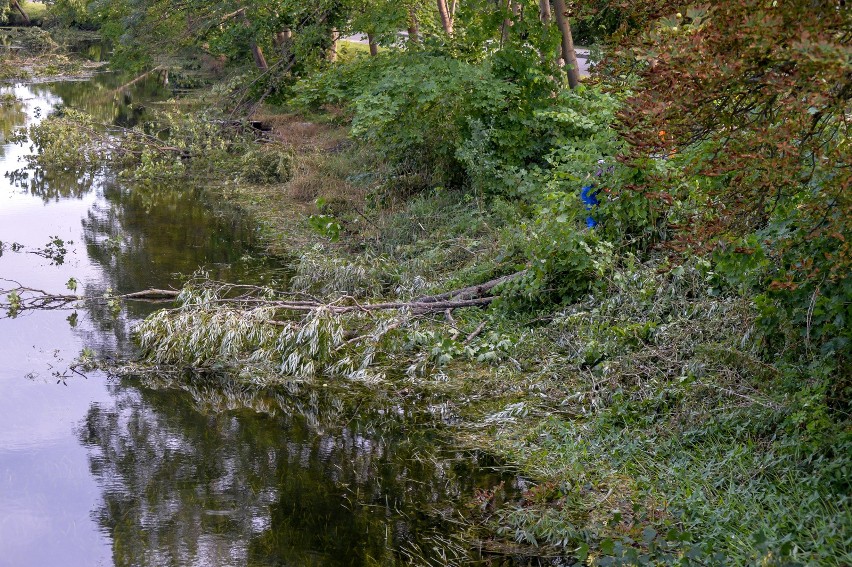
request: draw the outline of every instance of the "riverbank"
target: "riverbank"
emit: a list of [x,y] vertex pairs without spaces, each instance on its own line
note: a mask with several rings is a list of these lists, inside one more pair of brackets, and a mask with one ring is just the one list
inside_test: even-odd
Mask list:
[[[17,141],[2,142],[0,188],[4,204],[0,209],[0,389],[0,467],[4,473],[0,498],[0,532],[5,560],[17,565],[113,563],[117,553],[131,562],[217,565],[324,564],[400,565],[440,560],[466,564],[479,559],[454,508],[479,491],[504,482],[512,487],[515,476],[493,471],[488,460],[443,444],[427,411],[411,401],[384,398],[378,390],[333,382],[299,390],[298,384],[264,386],[257,378],[209,368],[203,373],[185,373],[183,367],[163,367],[120,377],[100,371],[93,362],[134,360],[131,328],[164,304],[120,297],[142,287],[178,289],[189,275],[203,268],[209,279],[283,287],[288,272],[260,257],[256,226],[201,187],[222,180],[216,176],[172,177],[158,184],[141,168],[87,167],[92,131],[62,127],[64,117],[84,116],[117,135],[140,114],[127,112],[127,97],[138,107],[170,108],[150,86],[138,82],[121,98],[111,94],[128,79],[104,74],[85,81],[2,87],[0,111],[5,131]],[[256,181],[287,168],[287,157],[258,172],[256,159],[219,161],[220,170]],[[58,291],[55,303],[26,301],[40,290]],[[32,163],[33,148],[48,152]]]
[[[526,479],[522,496],[507,499],[500,485],[460,497],[459,509],[473,528],[467,544],[508,555],[642,563],[848,563],[850,514],[848,495],[849,424],[818,358],[796,363],[772,359],[783,347],[760,334],[761,306],[748,291],[725,283],[712,260],[695,254],[679,258],[660,248],[612,244],[575,215],[576,194],[534,205],[453,183],[434,162],[391,164],[365,131],[351,138],[352,115],[331,105],[313,116],[292,108],[264,107],[247,122],[164,104],[157,126],[170,137],[153,139],[138,127],[106,132],[122,141],[103,153],[104,134],[85,116],[64,116],[41,128],[42,159],[86,161],[88,165],[113,167],[141,183],[192,184],[249,212],[259,223],[270,253],[291,259],[292,270],[267,286],[233,288],[200,276],[189,282],[176,308],[153,315],[136,328],[144,357],[126,372],[165,375],[190,387],[213,374],[246,387],[286,393],[286,411],[313,410],[309,418],[332,427],[365,415],[416,414],[415,427],[438,427],[464,450],[488,452]],[[571,104],[595,104],[600,95],[590,92],[570,98]],[[423,305],[448,300],[440,310]]]
[[[503,297],[487,309],[469,308],[421,318],[387,353],[369,387],[383,399],[414,399],[460,446],[489,453],[532,482],[520,499],[504,503],[499,487],[480,495],[468,518],[482,527],[480,545],[497,553],[572,557],[580,561],[613,557],[630,562],[742,563],[792,560],[840,565],[849,558],[848,533],[850,510],[844,487],[849,428],[827,417],[814,429],[814,416],[805,409],[818,391],[796,392],[796,372],[763,362],[760,342],[752,338],[759,309],[747,297],[717,293],[711,267],[698,261],[673,266],[665,255],[635,256],[627,253],[605,270],[601,287],[571,303],[544,310],[528,310],[507,285]],[[232,187],[230,197],[263,223],[272,249],[292,254],[302,291],[353,296],[364,302],[454,289],[522,268],[507,260],[513,236],[499,203],[484,204],[449,190],[430,191],[362,211],[365,194],[381,194],[382,183],[395,183],[366,148],[344,138],[345,124],[315,124],[300,116],[265,114],[274,136],[293,147],[298,175],[276,188]],[[311,231],[306,214],[325,214],[340,225],[337,243]],[[310,201],[323,197],[322,211]]]

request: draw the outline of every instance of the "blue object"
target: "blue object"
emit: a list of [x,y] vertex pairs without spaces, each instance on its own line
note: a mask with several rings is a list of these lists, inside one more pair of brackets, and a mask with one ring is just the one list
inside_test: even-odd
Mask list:
[[[592,211],[600,202],[597,197],[599,190],[595,190],[594,185],[588,185],[581,188],[581,199],[585,205],[585,209],[588,211]],[[598,223],[591,214],[586,220],[587,227],[594,228]]]

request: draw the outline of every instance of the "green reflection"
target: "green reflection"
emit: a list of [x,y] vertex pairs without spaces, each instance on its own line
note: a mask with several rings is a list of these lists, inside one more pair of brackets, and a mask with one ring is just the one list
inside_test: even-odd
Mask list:
[[405,564],[413,552],[425,560],[445,555],[465,564],[477,561],[474,553],[451,536],[456,527],[440,511],[453,517],[452,508],[473,493],[476,483],[495,483],[499,479],[476,475],[471,459],[442,460],[434,450],[434,440],[420,434],[405,434],[404,422],[384,424],[380,435],[364,424],[354,423],[324,431],[310,428],[303,419],[291,417],[287,399],[254,392],[255,402],[265,404],[266,413],[244,410],[207,413],[193,409],[191,396],[165,391],[117,387],[115,407],[92,406],[78,434],[90,451],[90,466],[103,488],[103,503],[93,514],[104,530],[112,536],[115,565],[330,565],[337,566]]
[[127,127],[137,124],[144,114],[145,105],[166,100],[172,93],[163,87],[155,74],[134,84],[130,87],[121,89],[134,77],[118,73],[99,73],[90,79],[83,81],[63,81],[52,83],[33,84],[29,87],[37,94],[59,96],[63,105],[79,110],[84,111],[103,123]]
[[26,112],[23,104],[15,95],[12,89],[0,89],[0,157],[4,156],[5,152],[2,146],[8,143],[15,133],[17,129],[25,123],[26,119]]

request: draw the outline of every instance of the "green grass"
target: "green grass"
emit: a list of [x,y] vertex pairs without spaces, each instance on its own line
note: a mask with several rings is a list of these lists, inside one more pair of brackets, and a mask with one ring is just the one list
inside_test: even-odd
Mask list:
[[[43,22],[49,8],[44,4],[40,2],[32,2],[24,0],[21,3],[22,8],[27,14],[30,20],[33,25],[39,25]],[[10,13],[9,20],[14,25],[19,25],[23,23],[23,20],[18,11],[13,9]]]
[[367,44],[344,40],[338,41],[338,54],[340,62],[347,62],[359,57],[370,56],[369,47]]
[[515,316],[507,316],[503,327],[525,329],[509,352],[520,368],[476,378],[478,386],[467,391],[470,401],[463,408],[468,423],[460,438],[470,447],[486,447],[535,483],[519,503],[501,510],[491,521],[494,529],[520,543],[578,559],[608,556],[634,563],[676,564],[683,556],[699,564],[800,564],[847,565],[852,561],[852,503],[848,497],[852,441],[846,417],[826,406],[826,383],[799,369],[776,369],[760,362],[760,340],[750,339],[755,314],[748,298],[710,296],[702,292],[701,266],[688,267],[679,279],[653,263],[615,270],[604,290],[549,316],[550,324],[531,329]]

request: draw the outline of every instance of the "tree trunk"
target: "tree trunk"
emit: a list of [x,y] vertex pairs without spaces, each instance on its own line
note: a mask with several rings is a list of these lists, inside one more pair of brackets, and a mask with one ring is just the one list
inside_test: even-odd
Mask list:
[[419,33],[419,27],[416,12],[414,7],[409,8],[408,28],[408,32],[409,42],[413,44],[418,44],[420,40]]
[[511,29],[515,24],[515,20],[521,15],[521,6],[518,2],[511,0],[507,0],[507,11],[513,15],[505,19],[504,18],[501,37],[501,47],[507,43],[510,37]]
[[[269,68],[261,47],[257,43],[253,36],[250,42],[250,49],[251,49],[255,64],[260,71],[267,72]],[[243,25],[247,29],[251,28],[251,23],[246,13],[244,8],[239,11],[234,13],[235,14],[239,13],[242,19]],[[231,16],[230,13],[226,18]]]
[[291,29],[287,28],[277,33],[275,37],[275,43],[285,61],[289,61],[292,56],[293,58],[292,49],[292,40],[293,34]]
[[543,24],[548,24],[551,20],[552,17],[550,4],[550,0],[539,0],[540,8],[540,19]]
[[262,49],[253,39],[250,44],[250,45],[255,63],[258,69],[264,72],[268,71],[269,68]]
[[562,57],[565,63],[569,86],[572,89],[576,88],[580,83],[579,68],[573,42],[570,25],[570,21],[568,15],[565,0],[554,0],[554,6],[556,14],[556,21],[562,36]]
[[367,35],[370,55],[374,57],[378,55],[378,46],[372,34],[368,33]]
[[[501,42],[500,44],[501,48],[508,42],[510,33],[510,29],[513,24],[511,17],[506,17],[503,22],[501,32]],[[511,12],[513,9],[513,4],[512,0],[507,0],[506,3],[507,12]]]
[[338,58],[338,47],[340,35],[339,31],[336,29],[331,30],[331,38],[332,42],[329,54],[329,62],[336,62]]
[[449,36],[453,36],[453,24],[452,17],[448,8],[446,0],[437,0],[437,4],[443,28],[445,32]]
[[11,6],[15,8],[21,15],[26,25],[31,25],[31,21],[30,19],[17,0],[11,0]]

